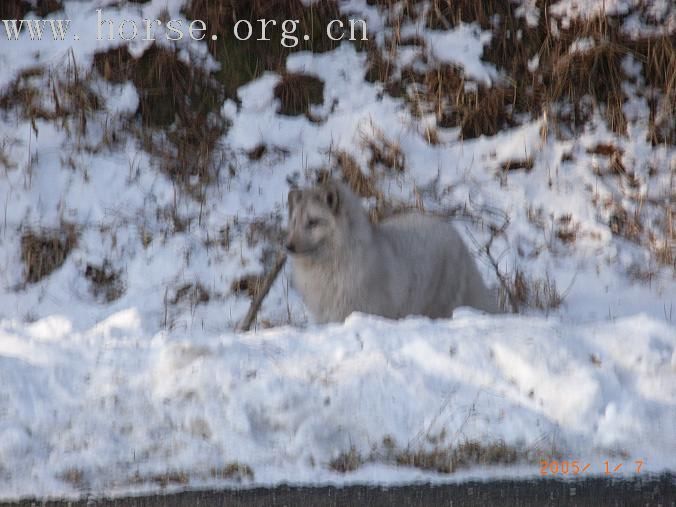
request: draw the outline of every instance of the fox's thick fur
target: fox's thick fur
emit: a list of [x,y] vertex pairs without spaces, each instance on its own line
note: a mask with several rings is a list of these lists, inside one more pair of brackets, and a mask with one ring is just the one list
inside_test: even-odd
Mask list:
[[316,321],[320,323],[342,321],[352,312],[357,311],[392,318],[419,315],[435,318],[451,317],[456,306],[468,306],[491,312],[497,311],[495,300],[485,285],[468,250],[454,227],[441,219],[414,212],[397,215],[376,225],[372,224],[357,197],[342,183],[331,181],[312,189],[292,190],[289,194],[289,231],[286,246],[293,263],[293,283]]

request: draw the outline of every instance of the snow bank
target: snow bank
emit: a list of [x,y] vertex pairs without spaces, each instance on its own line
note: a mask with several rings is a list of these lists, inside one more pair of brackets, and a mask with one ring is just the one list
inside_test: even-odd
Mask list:
[[[401,448],[426,449],[433,438],[446,434],[442,446],[477,439],[483,442],[500,441],[542,456],[554,449],[565,459],[589,460],[597,474],[608,456],[624,456],[623,461],[645,460],[645,470],[676,467],[676,335],[674,327],[644,315],[607,323],[572,325],[553,319],[502,316],[488,317],[465,311],[449,322],[413,319],[397,322],[355,314],[343,325],[297,329],[289,327],[242,335],[228,333],[219,337],[167,335],[144,336],[135,310],[116,314],[86,333],[73,332],[68,320],[55,316],[29,325],[4,320],[0,325],[0,490],[4,499],[28,495],[112,494],[158,487],[148,478],[179,475],[182,487],[220,484],[210,473],[234,463],[251,467],[254,484],[372,481],[387,482],[419,479],[454,480],[457,476],[442,476],[374,461],[344,476],[329,469],[329,462],[353,447],[362,457],[381,447],[385,437]],[[537,462],[513,468],[465,472],[479,475],[540,473]]]

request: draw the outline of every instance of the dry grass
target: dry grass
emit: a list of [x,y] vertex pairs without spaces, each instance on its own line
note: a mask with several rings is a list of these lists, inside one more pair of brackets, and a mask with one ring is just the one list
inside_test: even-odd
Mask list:
[[77,489],[83,489],[87,485],[86,478],[84,471],[78,468],[72,467],[56,476],[61,480],[67,483],[73,487]]
[[30,121],[34,132],[38,132],[37,120],[51,122],[68,133],[80,137],[84,136],[87,131],[87,125],[95,113],[101,109],[101,100],[91,88],[92,72],[84,72],[73,63],[73,58],[70,54],[64,61],[64,65],[51,70],[39,68],[30,68],[20,72],[0,97],[0,109],[17,109],[24,119]]
[[280,106],[277,113],[289,116],[310,115],[310,109],[312,105],[321,105],[324,101],[324,82],[320,79],[311,75],[296,73],[284,73],[279,82],[274,89],[274,95],[280,102]]
[[140,126],[134,130],[146,150],[154,157],[158,167],[171,178],[194,195],[201,196],[204,187],[213,181],[220,165],[218,141],[228,128],[228,122],[219,112],[225,96],[221,85],[212,77],[195,66],[189,66],[180,60],[176,51],[153,46],[138,59],[132,58],[125,47],[112,49],[95,55],[94,64],[99,73],[106,79],[116,83],[121,83],[132,80],[140,97],[138,115],[140,119]]
[[501,167],[502,171],[506,172],[520,170],[525,170],[525,172],[529,172],[533,169],[534,165],[533,159],[529,157],[524,159],[514,159],[508,160],[502,163],[500,167]]
[[220,468],[215,468],[211,470],[211,477],[220,480],[230,480],[239,483],[246,481],[252,481],[254,478],[254,471],[249,465],[236,462],[227,464]]
[[253,299],[258,295],[263,285],[264,276],[254,275],[247,275],[232,282],[231,287],[231,292],[236,295],[240,295],[244,294]]
[[[274,20],[276,24],[267,26],[267,36],[271,41],[258,41],[256,36],[246,41],[239,41],[233,36],[221,37],[216,41],[209,41],[208,46],[211,53],[221,65],[221,70],[217,73],[217,77],[224,87],[228,97],[237,100],[236,92],[237,88],[261,75],[264,71],[284,72],[286,58],[291,52],[306,50],[321,52],[336,48],[338,44],[326,37],[325,28],[332,19],[346,19],[340,14],[335,1],[322,0],[306,6],[301,0],[280,0],[273,2],[266,0],[231,0],[227,2],[218,2],[207,0],[191,0],[183,12],[188,19],[199,19],[204,21],[212,33],[232,34],[236,20],[248,20],[260,32],[260,19]],[[286,48],[280,43],[282,35],[282,23],[286,20],[298,20],[299,24],[295,35],[299,37],[299,44],[293,48]],[[305,33],[310,37],[308,41],[302,40]]]
[[[650,139],[653,143],[676,142],[676,124],[670,104],[676,102],[676,55],[673,38],[665,35],[634,40],[619,30],[624,17],[603,15],[588,20],[578,20],[565,27],[547,13],[551,0],[538,0],[540,15],[535,26],[529,26],[525,18],[515,14],[519,4],[497,0],[433,0],[427,12],[426,25],[433,29],[449,29],[461,23],[475,23],[492,32],[491,41],[484,50],[483,59],[499,68],[507,78],[488,87],[475,82],[469,91],[465,86],[467,80],[459,69],[443,64],[424,73],[402,68],[401,77],[396,79],[390,55],[396,53],[396,47],[369,52],[369,79],[384,82],[387,93],[397,95],[408,89],[408,98],[414,112],[435,112],[440,127],[461,127],[462,138],[494,134],[501,128],[514,124],[518,114],[525,113],[524,118],[540,116],[544,110],[551,110],[553,119],[575,131],[585,124],[594,110],[601,110],[611,130],[619,134],[626,133],[627,122],[622,107],[626,98],[621,84],[628,79],[620,63],[629,54],[642,64],[644,77],[648,85],[658,90],[657,95],[647,95],[651,111],[651,128]],[[583,51],[569,51],[573,42],[584,38],[594,41],[593,47]],[[415,13],[419,2],[411,0],[404,2],[406,13]],[[396,19],[390,21],[396,32],[406,14],[401,13]],[[391,7],[394,2],[385,0],[372,2],[378,5]],[[529,63],[536,56],[539,64],[529,69]],[[394,43],[402,44],[395,36]],[[654,22],[656,27],[664,22]]]
[[6,0],[0,3],[0,19],[24,19],[29,12],[34,13],[38,18],[43,18],[52,13],[63,9],[62,0],[38,0],[34,1],[22,0]]
[[159,474],[152,474],[142,475],[138,473],[131,477],[130,483],[134,485],[140,485],[152,483],[157,485],[161,488],[165,488],[169,486],[185,486],[190,484],[191,476],[199,480],[203,481],[208,479],[227,480],[239,483],[254,480],[254,472],[250,466],[237,462],[228,463],[221,467],[216,467],[209,470],[208,474],[202,473],[191,473],[181,470],[174,470]]
[[434,69],[421,73],[409,68],[402,70],[403,87],[411,91],[406,98],[416,114],[421,115],[431,113],[435,114],[438,126],[443,128],[460,127],[461,137],[465,139],[475,138],[484,135],[495,135],[500,129],[513,123],[511,111],[514,100],[514,93],[512,88],[504,86],[489,87],[469,81],[461,69],[453,65],[443,64]]
[[328,467],[332,470],[342,473],[352,472],[360,467],[364,462],[361,456],[353,445],[349,451],[340,454],[329,462]]
[[499,299],[501,308],[510,308],[514,311],[518,312],[528,308],[533,308],[547,312],[559,308],[563,302],[564,296],[560,294],[555,281],[548,274],[543,278],[528,278],[523,271],[517,269],[511,277],[506,279],[507,284],[499,289]]
[[382,199],[382,193],[378,190],[376,174],[371,173],[366,175],[354,157],[344,150],[337,150],[329,153],[331,170],[329,171],[324,170],[317,173],[317,183],[322,184],[329,180],[335,172],[340,173],[344,182],[351,188],[354,193],[362,197],[371,198]]
[[477,441],[465,441],[456,446],[440,447],[429,450],[406,450],[396,453],[396,464],[403,466],[410,466],[426,470],[432,470],[442,473],[453,473],[460,469],[475,466],[509,465],[521,460],[528,460],[528,454],[501,441],[493,443],[484,444]]
[[186,303],[190,305],[191,309],[200,304],[205,304],[209,302],[211,298],[209,291],[199,282],[192,282],[180,285],[175,291],[172,297],[169,301],[170,304],[175,305]]
[[609,221],[608,225],[612,233],[623,237],[628,240],[640,243],[643,230],[641,223],[640,216],[636,213],[629,212],[619,203],[611,203],[612,209],[610,213]]
[[362,130],[361,134],[361,144],[364,149],[368,150],[369,156],[368,166],[372,174],[376,174],[379,168],[383,169],[387,172],[391,172],[398,173],[406,170],[406,163],[405,156],[398,142],[388,139],[380,129],[373,127],[371,135]]
[[576,241],[580,226],[579,223],[575,222],[570,214],[566,214],[559,217],[556,224],[555,236],[564,243],[571,244]]
[[87,264],[84,275],[90,282],[93,295],[107,304],[120,298],[124,292],[125,288],[121,276],[121,272],[113,268],[106,260],[102,265]]
[[374,446],[368,456],[364,456],[353,446],[347,451],[343,452],[329,462],[328,467],[332,470],[342,473],[352,472],[367,463],[383,463],[434,471],[439,473],[450,474],[462,469],[478,466],[492,466],[509,465],[521,462],[529,463],[534,462],[535,454],[542,454],[536,449],[519,448],[500,441],[484,443],[473,440],[465,440],[454,445],[444,444],[446,434],[443,430],[437,437],[427,437],[428,446],[420,447],[400,447],[391,436],[384,436],[381,446]]
[[587,21],[572,29],[567,37],[562,40],[570,43],[579,38],[590,38],[595,41],[593,47],[583,51],[565,52],[559,47],[556,61],[552,62],[551,71],[551,86],[549,90],[550,100],[557,101],[564,100],[572,105],[574,113],[571,119],[576,126],[580,126],[588,121],[590,112],[585,109],[583,98],[592,97],[598,103],[604,105],[606,118],[609,128],[619,134],[625,134],[627,126],[622,107],[626,97],[621,84],[626,78],[621,66],[622,60],[629,53],[629,49],[623,44],[618,34],[620,22],[608,17],[599,17]]
[[169,486],[184,486],[190,483],[190,477],[188,473],[183,471],[169,471],[162,474],[153,474],[142,476],[138,473],[131,478],[130,482],[135,485],[139,485],[153,483],[161,488],[165,488]]
[[21,238],[21,258],[24,265],[24,278],[27,283],[36,283],[49,275],[62,266],[70,253],[77,243],[77,235],[74,225],[63,223],[59,229],[33,229],[25,231]]

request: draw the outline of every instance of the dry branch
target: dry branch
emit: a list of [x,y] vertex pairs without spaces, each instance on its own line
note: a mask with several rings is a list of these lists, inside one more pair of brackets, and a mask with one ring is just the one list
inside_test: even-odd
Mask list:
[[285,263],[287,258],[285,253],[280,252],[271,271],[265,276],[262,286],[253,299],[247,314],[241,323],[238,327],[238,331],[248,331],[255,320],[262,303],[280,272]]

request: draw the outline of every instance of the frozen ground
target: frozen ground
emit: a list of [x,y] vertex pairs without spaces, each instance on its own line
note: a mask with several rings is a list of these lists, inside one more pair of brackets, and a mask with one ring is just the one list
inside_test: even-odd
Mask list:
[[[228,99],[220,112],[233,124],[223,138],[228,164],[200,202],[178,189],[123,127],[140,102],[133,83],[110,84],[94,74],[91,85],[106,102],[89,117],[86,134],[73,136],[75,120],[66,125],[37,118],[33,123],[11,108],[0,114],[0,497],[121,492],[231,483],[239,476],[245,483],[452,480],[470,475],[539,474],[537,462],[459,472],[450,476],[394,465],[388,441],[398,450],[425,451],[466,441],[504,442],[534,458],[547,453],[592,462],[598,474],[603,460],[645,461],[644,470],[676,469],[676,334],[674,310],[676,284],[673,268],[657,261],[650,249],[613,232],[616,204],[637,215],[659,248],[662,215],[673,200],[676,163],[674,146],[646,142],[648,114],[640,76],[626,86],[627,137],[616,136],[597,115],[577,138],[558,140],[545,115],[489,137],[458,141],[458,129],[437,129],[439,144],[430,144],[424,134],[435,118],[414,118],[402,100],[384,94],[382,85],[363,80],[367,54],[347,44],[327,53],[294,52],[286,62],[287,70],[312,74],[324,80],[324,103],[312,111],[320,121],[278,115],[273,90],[281,76],[271,72],[238,89],[239,105]],[[243,335],[231,331],[247,310],[249,299],[230,290],[238,278],[262,272],[265,238],[254,240],[259,222],[283,217],[289,181],[307,182],[315,169],[332,164],[330,152],[345,150],[366,172],[369,162],[364,140],[383,138],[401,147],[406,170],[380,178],[380,190],[394,203],[420,202],[431,212],[462,208],[476,215],[492,209],[486,221],[498,226],[509,216],[509,226],[494,246],[503,273],[518,269],[530,280],[551,280],[565,297],[562,306],[546,312],[532,309],[520,316],[485,317],[466,311],[451,321],[408,320],[397,323],[355,315],[344,326],[313,327],[284,270],[262,307],[259,323],[280,326]],[[172,18],[180,17],[181,1],[153,0],[145,4],[65,1],[65,12],[50,15],[70,18],[81,40],[71,44],[1,41],[0,92],[23,70],[44,65],[56,76],[69,72],[69,61],[88,69],[94,53],[114,44],[95,41],[95,8],[103,6],[106,19],[156,17],[165,6]],[[411,25],[403,33],[423,35],[431,61],[454,62],[480,83],[496,80],[498,70],[480,59],[488,34],[466,24],[442,33]],[[79,241],[61,267],[35,284],[26,284],[20,244],[26,229],[59,227],[64,222],[76,225]],[[122,296],[107,303],[95,295],[85,273],[88,265],[107,265],[121,274]],[[598,176],[609,172],[611,158],[594,152],[599,145],[622,146],[621,161],[640,182],[630,190],[620,178]],[[364,15],[382,43],[386,32],[378,9],[356,0],[342,3],[344,10]],[[181,43],[181,57],[192,64],[214,67],[202,43]],[[333,472],[328,464],[353,448],[365,463],[349,474]],[[470,244],[486,242],[489,233],[474,220],[456,220]],[[533,170],[501,173],[501,164],[532,158]],[[401,64],[418,61],[417,49],[406,49],[397,56]],[[198,285],[210,295],[207,301],[182,296]],[[486,281],[496,286],[495,272],[478,256]],[[565,20],[577,10],[573,1],[557,6]],[[256,161],[246,154],[263,143],[269,149]],[[30,77],[37,88],[50,89],[48,78]],[[44,109],[55,110],[53,95],[42,95]],[[117,144],[98,147],[117,128]],[[524,16],[536,16],[532,2],[523,2]],[[619,13],[633,4],[616,1],[610,7]],[[138,43],[128,49],[138,57],[148,46]],[[627,56],[628,74],[638,62]],[[664,24],[673,32],[673,13]],[[603,3],[588,2],[591,13]],[[667,8],[655,1],[656,12]]]

